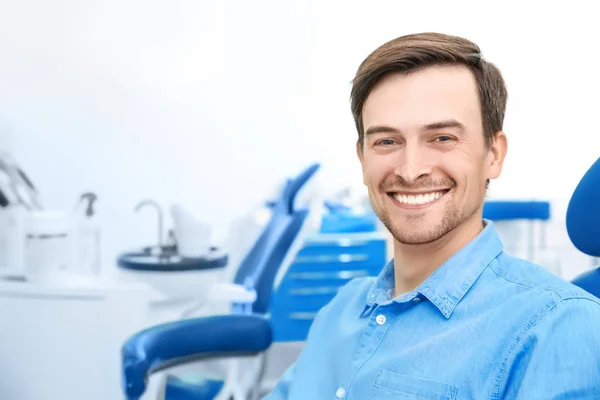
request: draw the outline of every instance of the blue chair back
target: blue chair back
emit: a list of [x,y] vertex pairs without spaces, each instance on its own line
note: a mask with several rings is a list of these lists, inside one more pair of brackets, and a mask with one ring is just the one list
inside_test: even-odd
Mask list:
[[[567,210],[566,221],[567,231],[570,238],[575,247],[583,253],[592,257],[600,257],[600,157],[586,173],[580,181],[572,196]],[[595,296],[600,298],[600,268],[595,268],[576,277],[573,281],[573,283]]]
[[600,157],[586,173],[580,181],[573,194],[570,200],[566,216],[566,221],[567,231],[570,239],[577,249],[584,253],[593,257],[600,257]]
[[[252,313],[267,314],[269,307],[274,283],[277,273],[293,243],[296,239],[309,213],[307,209],[295,209],[295,203],[296,197],[299,191],[316,172],[319,168],[320,164],[313,164],[294,179],[288,179],[279,199],[272,204],[272,215],[270,220],[254,245],[243,259],[234,278],[234,283],[256,290],[257,298],[252,307]],[[237,305],[233,305],[235,313]]]

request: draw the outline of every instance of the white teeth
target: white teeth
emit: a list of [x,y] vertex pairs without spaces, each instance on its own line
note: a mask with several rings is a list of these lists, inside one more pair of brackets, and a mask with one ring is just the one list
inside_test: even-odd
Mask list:
[[444,193],[442,192],[435,192],[431,193],[415,195],[395,194],[394,197],[397,201],[404,204],[415,205],[420,205],[429,203],[434,201],[440,198]]

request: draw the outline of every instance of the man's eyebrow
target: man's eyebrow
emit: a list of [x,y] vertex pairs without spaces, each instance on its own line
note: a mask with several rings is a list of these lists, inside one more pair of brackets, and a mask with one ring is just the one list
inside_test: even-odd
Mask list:
[[398,129],[393,127],[382,125],[373,125],[375,126],[370,126],[365,132],[365,136],[366,136],[379,133],[394,133],[396,134],[402,132]]
[[432,131],[450,128],[455,129],[462,131],[465,131],[466,129],[464,125],[458,121],[454,119],[447,119],[449,120],[444,120],[426,124],[421,127],[421,130],[428,131]]
[[[458,121],[454,119],[449,119],[447,120],[443,120],[430,123],[421,126],[421,131],[432,131],[451,128],[461,131],[465,131],[466,129],[464,125]],[[390,133],[397,134],[401,133],[401,130],[390,126],[384,125],[374,125],[367,128],[365,132],[365,136],[381,133]]]

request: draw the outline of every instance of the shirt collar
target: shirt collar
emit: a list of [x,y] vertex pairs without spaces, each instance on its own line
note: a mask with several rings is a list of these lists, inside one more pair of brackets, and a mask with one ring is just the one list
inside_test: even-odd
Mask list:
[[[492,222],[488,220],[484,220],[485,227],[479,235],[451,257],[435,271],[416,289],[393,299],[394,301],[401,302],[407,301],[415,297],[420,293],[433,303],[445,317],[449,318],[456,307],[476,280],[489,264],[493,260],[503,251],[503,245]],[[379,275],[368,293],[366,304],[369,307],[392,300],[394,293],[394,263],[392,259]]]

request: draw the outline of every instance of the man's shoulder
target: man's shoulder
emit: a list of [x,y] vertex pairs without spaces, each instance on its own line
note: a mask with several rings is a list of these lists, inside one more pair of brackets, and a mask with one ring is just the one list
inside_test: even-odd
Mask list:
[[567,302],[571,305],[597,308],[600,312],[600,299],[582,289],[568,281],[556,275],[536,264],[526,260],[503,253],[489,266],[500,283],[499,284],[509,287],[521,296],[527,297],[532,301],[539,300],[547,304],[556,304]]

